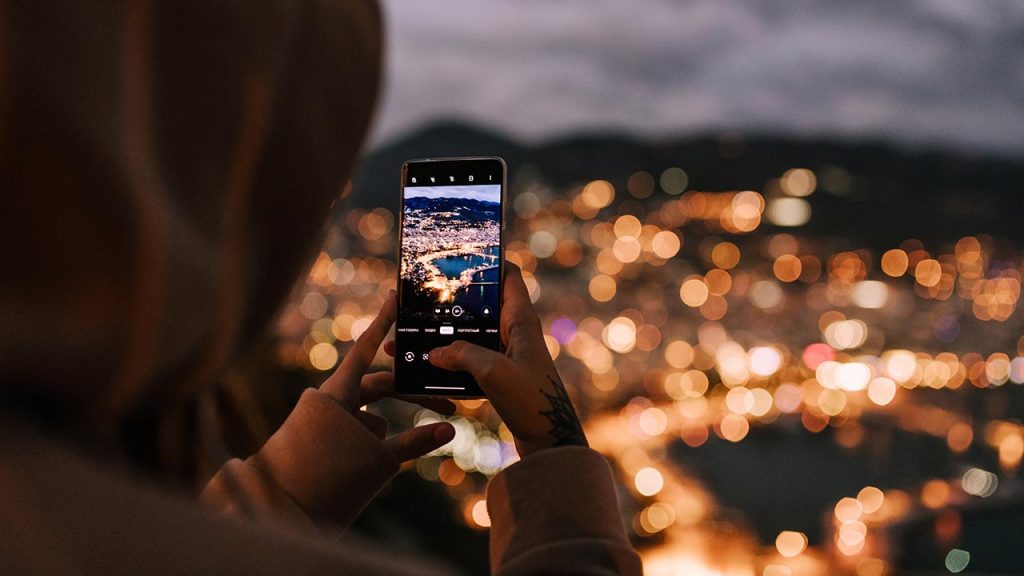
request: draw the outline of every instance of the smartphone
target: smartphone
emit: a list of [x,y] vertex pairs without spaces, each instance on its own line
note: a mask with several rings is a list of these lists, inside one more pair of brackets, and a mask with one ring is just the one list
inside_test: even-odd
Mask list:
[[464,340],[497,350],[501,349],[499,325],[504,269],[504,212],[506,188],[506,163],[498,156],[409,160],[402,165],[401,180],[398,303],[395,339],[395,384],[397,392],[405,395],[472,398],[485,396],[470,374],[437,368],[429,363],[429,353],[433,348]]

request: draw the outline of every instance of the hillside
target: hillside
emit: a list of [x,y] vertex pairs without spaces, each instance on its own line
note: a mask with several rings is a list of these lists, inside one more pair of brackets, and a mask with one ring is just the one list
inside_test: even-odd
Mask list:
[[[1018,197],[1024,189],[1024,155],[1019,162],[968,156],[940,150],[912,150],[875,142],[860,143],[818,140],[791,140],[760,136],[699,137],[669,141],[645,142],[614,135],[577,135],[529,146],[493,133],[456,123],[431,126],[372,152],[360,166],[350,203],[362,207],[383,206],[393,211],[397,209],[399,168],[408,158],[468,155],[500,155],[508,161],[513,198],[526,173],[557,189],[599,178],[609,179],[621,191],[629,175],[641,169],[656,175],[669,166],[681,166],[689,175],[689,189],[710,191],[738,189],[763,190],[767,181],[796,166],[809,168],[820,174],[838,174],[838,178],[821,178],[818,192],[810,198],[815,215],[801,230],[805,234],[847,238],[857,244],[877,247],[890,246],[913,236],[928,243],[953,241],[965,235],[986,233],[1015,244],[1024,243],[1024,205]],[[667,197],[662,193],[641,202],[660,203]]]

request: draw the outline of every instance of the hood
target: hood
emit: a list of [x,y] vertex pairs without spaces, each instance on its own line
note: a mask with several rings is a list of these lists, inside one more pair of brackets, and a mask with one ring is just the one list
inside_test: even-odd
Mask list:
[[364,138],[378,90],[381,47],[379,12],[372,2],[209,2],[84,0],[70,3],[0,2],[0,229],[5,237],[0,303],[0,401],[15,411],[30,405],[49,418],[89,430],[115,430],[116,423],[146,407],[178,402],[213,382],[236,353],[265,332],[268,322],[314,254],[330,206],[339,196]]

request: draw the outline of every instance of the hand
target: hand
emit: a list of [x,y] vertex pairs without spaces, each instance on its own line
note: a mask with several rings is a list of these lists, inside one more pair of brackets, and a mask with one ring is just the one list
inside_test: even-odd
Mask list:
[[576,413],[545,345],[540,321],[534,310],[519,268],[507,261],[500,322],[502,341],[506,348],[505,354],[464,341],[457,341],[445,347],[436,348],[429,353],[429,362],[444,369],[468,371],[474,377],[515,437],[517,449],[523,458],[546,448],[567,445],[588,445]]
[[395,291],[392,289],[378,315],[358,339],[333,374],[321,385],[320,390],[330,396],[347,410],[380,439],[399,462],[417,458],[446,444],[454,438],[455,430],[451,423],[444,422],[416,427],[387,438],[387,420],[360,408],[386,397],[394,397],[413,402],[442,413],[454,414],[454,406],[450,401],[435,399],[407,399],[395,393],[393,372],[380,372],[365,374],[375,355],[378,348],[393,324],[397,313]]

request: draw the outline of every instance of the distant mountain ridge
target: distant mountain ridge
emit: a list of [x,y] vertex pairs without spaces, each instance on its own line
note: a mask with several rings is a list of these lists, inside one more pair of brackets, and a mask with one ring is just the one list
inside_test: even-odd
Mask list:
[[451,205],[455,206],[462,205],[477,207],[490,207],[495,208],[499,206],[499,202],[493,202],[481,200],[455,197],[445,196],[430,197],[420,196],[405,199],[406,206],[420,205],[425,206],[432,203],[438,205]]
[[849,176],[846,190],[831,190],[819,180],[819,190],[809,198],[814,213],[810,222],[796,231],[807,234],[849,239],[851,245],[890,247],[912,237],[928,242],[952,242],[965,235],[986,233],[1019,244],[1024,243],[1024,201],[1024,155],[1019,162],[970,156],[948,151],[910,149],[876,141],[855,143],[832,140],[801,140],[760,135],[707,135],[668,141],[644,141],[616,134],[581,134],[528,146],[502,135],[463,124],[445,123],[431,126],[378,149],[364,159],[356,176],[350,205],[398,210],[400,165],[409,158],[478,155],[499,155],[509,163],[510,202],[528,180],[543,182],[557,193],[599,177],[611,181],[618,192],[616,203],[605,209],[613,214],[631,211],[639,204],[650,209],[669,198],[661,191],[644,200],[633,199],[625,191],[628,176],[643,169],[656,177],[667,167],[679,166],[689,174],[688,190],[763,190],[766,182],[793,167],[807,167],[819,174],[836,166]]
[[433,198],[419,197],[405,199],[405,211],[448,212],[458,212],[461,220],[472,222],[478,222],[488,220],[496,220],[500,214],[500,205],[496,202],[489,202],[480,200],[450,197],[439,197]]

